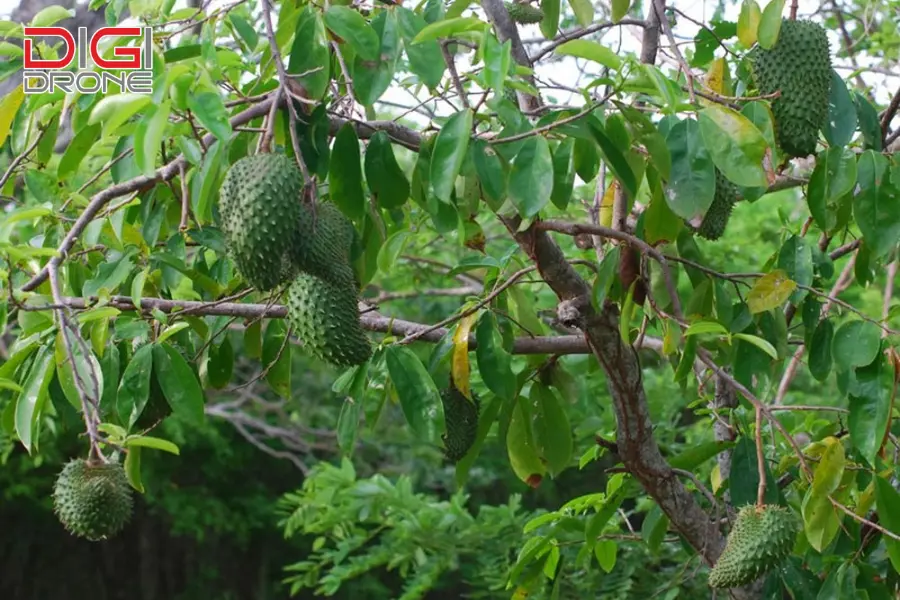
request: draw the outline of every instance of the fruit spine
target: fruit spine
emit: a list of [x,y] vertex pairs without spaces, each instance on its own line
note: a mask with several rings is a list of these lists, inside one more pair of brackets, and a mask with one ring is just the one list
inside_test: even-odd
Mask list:
[[753,76],[760,93],[764,95],[780,93],[771,103],[778,145],[788,157],[803,157],[814,153],[818,139],[818,132],[826,123],[832,79],[832,71],[829,44],[825,30],[813,21],[783,19],[776,45],[769,49],[757,48],[752,59]]
[[742,586],[752,582],[782,564],[792,550],[799,527],[798,519],[788,508],[776,505],[747,505],[740,509],[731,531],[728,536],[725,548],[709,575],[709,586],[715,588],[729,588]]
[[89,461],[75,459],[66,464],[56,481],[54,488],[54,509],[60,521],[71,534],[94,541],[109,538],[121,531],[131,517],[133,504],[131,490],[123,468],[120,464]]

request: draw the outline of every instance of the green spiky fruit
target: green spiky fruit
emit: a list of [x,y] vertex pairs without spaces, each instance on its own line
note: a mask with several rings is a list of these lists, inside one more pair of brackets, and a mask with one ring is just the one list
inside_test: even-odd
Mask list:
[[270,290],[290,280],[297,270],[294,265],[302,263],[311,239],[313,223],[310,211],[301,202],[303,178],[293,159],[283,155],[262,153],[240,159],[231,166],[220,189],[219,210],[227,248],[241,274],[249,284],[263,291]]
[[319,358],[337,366],[349,366],[363,364],[371,356],[371,345],[360,324],[357,292],[353,283],[331,281],[319,278],[307,273],[300,273],[287,291],[288,316],[290,323],[308,351]]
[[732,529],[728,536],[725,548],[709,575],[709,585],[714,588],[729,588],[742,586],[750,583],[782,564],[792,550],[799,528],[798,518],[788,508],[776,505],[765,505],[759,508],[754,505],[747,505],[740,509]]
[[818,139],[818,132],[826,123],[832,79],[832,70],[829,45],[825,30],[813,21],[783,19],[776,45],[769,49],[757,48],[753,60],[753,76],[760,93],[766,95],[780,91],[781,95],[771,102],[777,141],[780,148],[788,157],[804,157],[814,153]]
[[133,502],[130,487],[123,468],[119,463],[92,462],[79,459],[75,459],[66,464],[57,479],[54,490],[54,505],[56,514],[66,529],[74,535],[94,541],[109,538],[120,532],[131,517]]
[[512,20],[517,23],[522,24],[531,24],[538,23],[544,19],[544,13],[540,8],[526,4],[507,1],[505,5]]
[[358,242],[358,234],[349,219],[332,203],[323,203],[316,206],[314,210],[314,229],[307,253],[297,266],[303,271],[342,285],[349,279],[354,280],[353,272],[350,266],[351,250],[354,244]]
[[442,438],[445,445],[444,452],[448,459],[454,462],[458,462],[466,455],[476,439],[477,433],[480,402],[477,396],[473,392],[472,400],[467,399],[455,386],[441,391],[441,398],[444,411],[446,431]]
[[738,199],[738,192],[736,186],[727,179],[717,168],[715,174],[715,196],[697,231],[700,236],[709,240],[716,240],[723,235],[729,221],[733,207]]

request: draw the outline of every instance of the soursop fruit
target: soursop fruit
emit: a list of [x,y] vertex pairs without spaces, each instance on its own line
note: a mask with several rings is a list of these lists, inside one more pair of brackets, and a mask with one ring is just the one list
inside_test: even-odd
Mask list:
[[307,273],[300,273],[288,289],[287,296],[288,318],[294,330],[303,342],[304,347],[314,356],[338,366],[350,366],[362,364],[371,356],[371,345],[360,323],[357,290],[352,282],[329,281]]
[[446,432],[443,436],[445,447],[444,452],[448,459],[455,463],[462,459],[468,452],[474,443],[477,435],[480,400],[473,392],[471,401],[455,387],[451,387],[441,392],[441,398],[445,416]]
[[131,489],[122,466],[117,463],[106,463],[75,459],[66,464],[56,481],[54,491],[54,509],[59,519],[68,531],[77,536],[93,541],[110,538],[122,530],[131,517],[133,504]]
[[296,266],[302,271],[342,285],[349,280],[355,282],[355,277],[350,263],[352,246],[359,243],[357,231],[348,218],[332,203],[317,204],[314,210],[312,239],[307,244],[308,250],[302,260]]
[[292,158],[280,154],[262,153],[240,159],[231,166],[220,189],[219,211],[227,248],[239,272],[249,284],[263,291],[270,290],[290,280],[296,272],[296,265],[303,263],[312,239],[313,220],[309,208],[302,203],[303,177]]
[[715,174],[715,196],[697,231],[700,236],[709,240],[716,240],[723,235],[729,221],[733,207],[738,199],[738,192],[736,186],[725,177],[717,168]]
[[728,536],[725,548],[709,575],[709,585],[714,588],[728,588],[742,586],[752,582],[782,564],[791,552],[799,529],[799,520],[788,508],[777,505],[765,505],[761,507],[754,505],[745,505],[739,512],[732,529]]
[[511,2],[507,1],[505,5],[512,20],[517,23],[522,24],[531,24],[538,23],[544,19],[544,12],[538,7],[527,4],[516,2]]
[[753,77],[760,93],[766,95],[780,91],[781,95],[771,101],[777,144],[788,157],[805,157],[815,152],[819,130],[825,125],[828,113],[832,78],[832,69],[829,44],[825,30],[818,24],[811,21],[783,19],[777,43],[770,49],[757,48],[752,56]]

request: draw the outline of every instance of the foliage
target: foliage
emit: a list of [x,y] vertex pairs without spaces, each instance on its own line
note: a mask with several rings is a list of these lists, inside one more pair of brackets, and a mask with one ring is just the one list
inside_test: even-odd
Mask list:
[[[173,518],[172,530],[199,538],[224,531],[242,540],[266,525],[255,494],[248,505],[230,503],[231,490],[258,475],[251,467],[223,484],[232,450],[208,423],[222,418],[253,448],[282,460],[302,486],[281,501],[286,533],[312,545],[286,575],[293,592],[420,598],[433,591],[480,597],[703,596],[736,511],[753,504],[782,506],[803,523],[789,557],[758,585],[733,590],[737,597],[891,597],[900,583],[900,520],[895,402],[900,370],[894,291],[900,230],[899,92],[863,74],[897,73],[895,5],[838,4],[816,18],[832,37],[831,68],[817,55],[818,91],[828,88],[827,119],[791,89],[789,108],[816,154],[785,145],[782,96],[755,87],[753,55],[776,56],[784,19],[797,18],[796,2],[721,4],[705,25],[670,4],[543,0],[515,23],[502,0],[374,4],[239,1],[215,7],[177,9],[172,1],[93,2],[110,25],[133,20],[154,28],[151,96],[110,90],[26,95],[20,84],[0,99],[0,196],[7,207],[0,226],[2,358],[0,369],[0,450],[23,474],[73,458],[121,459],[131,487]],[[289,320],[283,288],[271,284],[305,217],[339,214],[341,247],[309,268],[345,267],[356,275],[325,291],[300,278]],[[290,166],[292,195],[269,207],[254,190],[229,210],[219,193],[249,181],[239,169],[270,152]],[[449,427],[440,394],[450,388],[479,401],[477,429],[454,466],[442,462]],[[0,82],[12,79],[22,61],[23,23],[0,21]],[[233,261],[235,240],[246,237],[254,260],[267,249],[264,273]],[[48,27],[71,16],[65,8],[49,6],[27,20]],[[159,470],[175,469],[209,493],[167,486]],[[612,33],[642,30],[641,47],[614,46]],[[350,333],[353,359],[335,360],[331,342]],[[211,462],[190,458],[186,450],[211,435]],[[34,45],[44,59],[60,56],[58,39],[45,37]],[[553,82],[567,64],[588,76],[560,85]],[[804,70],[778,62],[776,87]],[[3,497],[47,496],[12,484]],[[312,355],[355,366],[335,372]],[[397,110],[394,92],[416,99]]]

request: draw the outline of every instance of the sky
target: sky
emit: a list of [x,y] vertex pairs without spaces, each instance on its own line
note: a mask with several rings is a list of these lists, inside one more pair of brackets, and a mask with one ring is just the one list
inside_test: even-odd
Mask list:
[[[550,81],[571,87],[583,85],[599,74],[599,66],[588,64],[586,70],[584,62],[570,57],[540,65],[536,69],[537,78],[545,82]],[[642,33],[638,27],[611,27],[599,41],[613,49],[621,48],[621,52],[639,53]],[[668,6],[674,6],[699,21],[706,21],[714,12],[717,2],[709,0],[676,0],[668,2]],[[893,90],[888,86],[896,86],[900,80],[871,73],[864,73],[863,77],[867,83],[874,85],[876,100],[883,104],[890,99]],[[408,92],[396,85],[384,95],[382,100],[408,106],[417,104]],[[700,28],[683,18],[679,18],[674,32],[679,40],[690,40]],[[579,95],[563,91],[556,91],[554,100],[560,104],[579,105],[584,102]],[[537,25],[520,26],[520,34],[524,40],[536,40],[543,39]],[[799,5],[800,17],[810,14],[821,5],[813,0],[800,0]],[[8,16],[20,0],[0,0],[0,18]],[[729,2],[724,15],[730,20],[737,20],[740,2]],[[829,31],[832,49],[840,48],[840,41],[836,32]],[[454,110],[449,105],[434,105],[438,114],[446,114]],[[457,63],[463,73],[468,63],[465,57],[459,57]],[[211,7],[217,7],[232,0],[212,0]],[[418,101],[426,100],[428,96],[426,90],[418,96]],[[532,53],[544,44],[528,45]],[[664,49],[669,45],[664,36],[660,43]],[[186,0],[177,0],[176,6],[186,5]],[[365,5],[371,5],[372,0],[363,0]],[[760,0],[760,4],[765,7],[765,0]],[[849,71],[838,71],[845,75]]]

